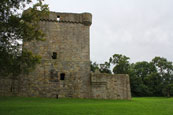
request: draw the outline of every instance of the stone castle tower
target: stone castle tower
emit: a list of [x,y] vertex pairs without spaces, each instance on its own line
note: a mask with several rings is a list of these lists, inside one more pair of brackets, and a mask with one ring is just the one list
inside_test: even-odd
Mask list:
[[[34,74],[39,74],[37,75],[33,75],[39,77],[44,80],[38,82],[47,81],[48,85],[48,91],[50,91],[48,95],[51,96],[56,95],[60,97],[80,97],[85,98],[89,97],[90,93],[90,62],[89,34],[90,26],[92,22],[92,15],[88,13],[77,14],[69,13],[58,13],[52,12],[49,14],[49,18],[40,20],[41,28],[46,35],[46,41],[24,43],[24,47],[30,50],[34,53],[42,57],[42,62],[40,67],[35,70],[38,71]],[[39,88],[40,92],[45,89]]]
[[97,73],[90,73],[90,49],[89,45],[90,33],[90,26],[92,23],[92,15],[89,13],[83,13],[79,14],[73,13],[64,13],[50,12],[49,17],[40,20],[40,25],[43,32],[45,33],[46,37],[46,41],[39,41],[25,42],[23,47],[42,57],[41,62],[36,68],[33,72],[26,76],[22,76],[20,79],[15,81],[15,85],[14,89],[11,89],[8,84],[12,84],[10,79],[0,79],[0,85],[3,86],[0,90],[0,95],[10,95],[27,96],[50,97],[54,97],[58,98],[65,97],[86,98],[115,99],[131,99],[130,89],[129,76],[127,75],[113,75]]

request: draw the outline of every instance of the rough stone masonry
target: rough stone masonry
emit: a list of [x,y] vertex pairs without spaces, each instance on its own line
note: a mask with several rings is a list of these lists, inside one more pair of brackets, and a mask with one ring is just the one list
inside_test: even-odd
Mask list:
[[64,13],[50,12],[49,16],[44,18],[40,20],[40,25],[42,30],[46,36],[46,41],[40,41],[24,42],[23,47],[42,57],[41,64],[37,65],[36,69],[28,75],[24,75],[20,77],[16,80],[12,82],[12,80],[7,78],[5,79],[0,79],[0,96],[10,96],[14,95],[18,96],[22,96],[49,97],[61,98],[65,97],[76,98],[85,98],[108,99],[131,99],[130,87],[129,76],[124,74],[113,75],[97,73],[90,73],[90,49],[89,45],[90,41],[90,26],[92,23],[92,15],[89,13],[75,14],[77,13]]

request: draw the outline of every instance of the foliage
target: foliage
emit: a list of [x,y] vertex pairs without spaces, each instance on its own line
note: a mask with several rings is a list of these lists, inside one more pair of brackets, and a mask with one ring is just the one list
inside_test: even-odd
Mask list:
[[98,70],[102,73],[106,73],[111,74],[110,65],[110,63],[108,62],[103,63],[105,64],[100,64],[100,69]]
[[111,74],[110,65],[110,63],[106,62],[103,64],[97,64],[96,62],[92,63],[92,61],[90,64],[91,68],[91,72],[97,72],[97,71],[101,73],[106,73]]
[[22,50],[21,41],[42,40],[44,39],[44,35],[40,29],[39,25],[39,21],[41,17],[46,16],[48,13],[48,6],[42,3],[44,1],[42,0],[38,0],[36,4],[35,4],[30,8],[22,14],[21,14],[19,10],[23,10],[27,4],[28,5],[29,4],[33,1],[29,0],[1,0],[0,3],[0,68],[0,76],[9,76],[15,77],[22,73],[28,73],[29,70],[32,70],[39,61],[40,57],[34,55],[30,52],[25,49],[23,49]]
[[172,62],[168,61],[167,60],[166,58],[156,57],[152,60],[152,62],[155,66],[157,69],[157,74],[158,72],[160,79],[161,77],[162,82],[161,84],[163,88],[162,90],[164,95],[167,95],[165,96],[170,97],[173,86],[173,72],[172,74],[173,70],[173,66]]
[[130,75],[131,85],[131,90],[133,95],[136,96],[165,96],[170,97],[173,92],[172,92],[173,74],[172,76],[173,67],[172,62],[167,61],[167,59],[160,57],[154,57],[151,62],[144,62],[146,61],[140,62],[136,62],[136,63],[131,65],[131,69],[133,73],[133,74]]
[[138,62],[134,64],[131,65],[131,71],[133,72],[133,76],[131,73],[130,78],[131,84],[131,88],[135,89],[133,91],[132,89],[132,94],[136,96],[151,96],[152,94],[151,88],[148,84],[148,77],[149,77],[148,75],[156,72],[156,70],[154,66],[152,64],[145,61],[141,62]]
[[99,66],[96,62],[92,62],[91,60],[90,64],[91,72],[96,72],[96,70],[99,70]]
[[114,54],[109,60],[109,62],[113,64],[114,66],[113,70],[114,74],[127,74],[129,69],[129,61],[128,61],[130,58],[120,54]]

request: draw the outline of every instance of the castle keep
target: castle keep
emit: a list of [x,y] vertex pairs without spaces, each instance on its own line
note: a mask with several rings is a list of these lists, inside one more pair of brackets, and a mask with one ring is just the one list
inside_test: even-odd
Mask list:
[[12,80],[7,78],[5,79],[0,79],[0,95],[3,96],[17,95],[18,96],[28,96],[49,97],[53,97],[60,98],[64,97],[85,98],[108,99],[131,99],[130,89],[129,76],[121,74],[122,75],[113,75],[97,73],[90,73],[90,49],[89,44],[90,30],[90,26],[92,23],[92,15],[89,13],[76,14],[72,13],[62,13],[50,12],[49,17],[40,20],[40,25],[42,30],[46,36],[46,41],[40,41],[24,42],[23,46],[34,53],[42,57],[41,63],[37,65],[36,69],[28,75],[23,76],[13,82],[14,87],[12,89]]

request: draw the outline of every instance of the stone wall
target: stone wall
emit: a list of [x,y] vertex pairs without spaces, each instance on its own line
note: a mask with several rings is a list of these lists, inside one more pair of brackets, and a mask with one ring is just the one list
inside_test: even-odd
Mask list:
[[18,80],[13,80],[9,78],[5,78],[7,79],[0,79],[0,96],[13,96],[18,94]]
[[131,99],[130,84],[129,80],[129,76],[124,74],[117,74],[113,75],[100,73],[94,73],[96,74],[91,74],[91,88],[92,86],[91,92],[91,96],[92,98],[101,99]]

